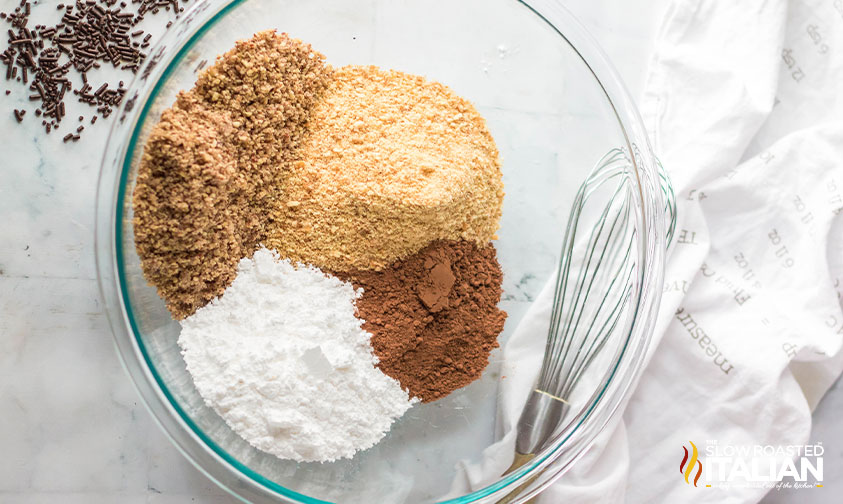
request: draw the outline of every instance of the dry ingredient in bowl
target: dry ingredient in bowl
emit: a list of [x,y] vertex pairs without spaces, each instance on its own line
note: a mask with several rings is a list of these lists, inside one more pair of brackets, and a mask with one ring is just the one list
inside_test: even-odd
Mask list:
[[402,72],[382,70],[372,66],[347,66],[336,70],[327,91],[314,108],[307,134],[283,184],[266,243],[286,257],[333,270],[356,269],[381,269],[439,239],[466,240],[485,245],[493,238],[498,228],[504,194],[497,148],[482,118],[473,105],[442,84]]
[[482,245],[495,237],[501,213],[503,190],[498,151],[484,121],[473,106],[442,84],[400,72],[353,66],[334,70],[308,44],[268,30],[240,43],[199,76],[196,87],[180,94],[174,106],[163,113],[145,145],[134,194],[136,248],[147,280],[156,287],[175,318],[184,318],[220,294],[234,278],[237,261],[254,251],[260,242],[280,252],[285,258],[332,270],[381,269],[439,239],[468,240]]
[[430,402],[441,398],[479,378],[487,365],[490,352],[498,346],[497,337],[503,328],[507,314],[497,307],[501,294],[502,273],[492,245],[479,246],[466,241],[436,241],[415,254],[382,271],[357,271],[338,274],[364,291],[357,303],[358,315],[365,320],[363,328],[373,334],[372,343],[381,371],[398,380],[414,396]]
[[193,89],[181,93],[152,131],[145,146],[134,192],[134,236],[145,278],[156,287],[175,318],[183,319],[179,344],[200,396],[242,437],[262,451],[296,461],[334,461],[376,444],[414,401],[433,402],[481,377],[507,315],[499,309],[502,275],[491,241],[498,229],[504,195],[498,151],[484,121],[475,108],[444,85],[401,72],[354,66],[333,69],[308,44],[268,30],[237,44],[200,75]]
[[348,457],[377,443],[389,429],[394,419],[401,416],[413,403],[398,382],[376,369],[369,334],[361,328],[362,321],[355,317],[355,303],[361,295],[351,284],[325,274],[316,268],[293,264],[262,247],[249,259],[240,260],[236,279],[222,296],[183,321],[179,341],[188,369],[202,397],[240,436],[257,448],[282,458],[303,462],[325,462]]
[[274,200],[282,195],[277,191],[304,133],[311,109],[327,85],[331,71],[323,62],[324,57],[302,42],[266,30],[245,41],[241,41],[201,75],[193,89],[180,93],[173,107],[165,111],[146,142],[134,192],[134,239],[145,277],[158,291],[175,318],[184,318],[222,293],[235,277],[238,261],[252,253],[266,235],[266,215]]

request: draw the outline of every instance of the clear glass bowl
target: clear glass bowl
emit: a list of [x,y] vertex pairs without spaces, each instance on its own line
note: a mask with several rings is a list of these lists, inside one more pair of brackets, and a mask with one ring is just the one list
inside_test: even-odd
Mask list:
[[[195,2],[159,40],[145,66],[132,83],[112,129],[102,164],[97,201],[97,262],[102,295],[122,361],[152,414],[180,451],[211,479],[244,501],[305,503],[490,502],[524,502],[571,468],[615,412],[639,374],[660,297],[664,257],[672,216],[670,184],[660,171],[633,103],[605,56],[579,23],[555,0],[206,0]],[[510,313],[500,344],[505,343],[557,269],[566,228],[578,191],[607,152],[620,152],[624,164],[622,181],[632,234],[631,251],[627,258],[629,299],[605,348],[574,392],[576,399],[550,442],[535,458],[514,471],[493,474],[470,492],[452,490],[456,464],[477,462],[485,449],[500,439],[507,424],[498,415],[501,379],[501,352],[496,350],[482,379],[442,400],[412,408],[379,445],[350,459],[328,464],[312,464],[278,460],[247,445],[203,402],[185,368],[177,343],[179,328],[142,274],[133,239],[131,199],[139,158],[149,131],[180,90],[192,87],[198,71],[239,40],[270,27],[304,40],[326,55],[331,65],[372,64],[418,74],[442,82],[473,102],[484,116],[502,154],[506,195],[497,248],[504,275],[503,308]],[[576,211],[573,227],[586,230],[600,224],[600,212]],[[606,297],[607,286],[595,286],[588,292],[590,303]],[[597,192],[592,199],[613,197]]]

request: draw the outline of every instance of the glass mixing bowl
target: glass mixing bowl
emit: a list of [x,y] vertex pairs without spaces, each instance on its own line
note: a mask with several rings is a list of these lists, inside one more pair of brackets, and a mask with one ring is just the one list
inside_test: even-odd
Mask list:
[[[102,295],[122,361],[151,412],[179,450],[209,477],[243,501],[305,503],[524,502],[561,476],[584,453],[630,391],[640,371],[660,296],[665,251],[672,220],[669,182],[660,171],[631,98],[596,44],[557,0],[206,0],[193,3],[157,43],[131,85],[112,128],[103,160],[97,202],[97,262]],[[351,459],[326,464],[285,462],[251,448],[202,402],[187,372],[177,344],[179,327],[142,274],[133,239],[131,197],[145,138],[178,91],[191,88],[200,70],[239,40],[270,27],[310,43],[334,65],[371,64],[418,74],[444,83],[475,104],[486,119],[501,152],[506,193],[497,248],[504,275],[502,307],[510,314],[500,341],[503,348],[557,272],[564,239],[605,223],[605,212],[577,206],[578,194],[589,193],[592,202],[610,202],[619,192],[593,190],[587,185],[609,152],[619,167],[616,187],[622,190],[629,241],[626,255],[618,259],[630,274],[622,279],[625,298],[605,346],[573,390],[570,408],[536,456],[514,471],[498,470],[467,486],[455,480],[459,467],[475,464],[513,427],[514,419],[503,419],[500,389],[513,373],[539,371],[509,366],[507,353],[495,350],[483,378],[439,401],[415,406],[399,420],[381,443]],[[618,291],[617,283],[598,283],[581,288],[585,308]],[[543,315],[529,314],[537,342],[544,341],[549,323],[567,307],[555,305]],[[555,347],[540,345],[532,353],[537,362]],[[572,240],[576,251],[589,244]]]

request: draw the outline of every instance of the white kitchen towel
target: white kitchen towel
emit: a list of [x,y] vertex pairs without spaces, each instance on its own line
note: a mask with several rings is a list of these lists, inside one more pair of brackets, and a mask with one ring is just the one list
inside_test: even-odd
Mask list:
[[[667,264],[662,304],[646,370],[623,413],[601,434],[587,455],[537,500],[540,504],[613,502],[757,502],[768,489],[732,481],[729,488],[687,484],[678,467],[691,440],[702,448],[711,441],[723,446],[798,445],[808,441],[812,409],[843,369],[843,214],[843,0],[674,0],[669,6],[656,45],[641,108],[657,153],[670,174],[677,194],[678,224]],[[455,488],[478,488],[510,463],[498,453],[510,453],[519,400],[524,402],[529,385],[501,382],[501,451],[491,446],[482,462],[460,464]],[[550,306],[547,288],[502,350],[506,366],[532,365],[523,350],[535,344],[531,322]]]
[[704,474],[714,488],[695,487],[680,477],[679,465],[690,440],[703,447],[712,441],[722,446],[799,445],[808,441],[812,409],[843,369],[843,318],[840,301],[843,266],[843,30],[843,3],[839,0],[677,0],[669,7],[651,65],[642,111],[657,152],[672,177],[677,196],[679,218],[674,246],[668,261],[658,335],[649,364],[624,414],[631,461],[627,482],[628,502],[757,502],[767,491],[738,476],[724,488],[718,488],[719,475]]

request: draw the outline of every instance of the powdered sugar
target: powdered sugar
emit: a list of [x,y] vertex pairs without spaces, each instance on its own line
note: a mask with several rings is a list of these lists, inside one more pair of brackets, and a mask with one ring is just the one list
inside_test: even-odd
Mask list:
[[396,381],[377,369],[369,334],[361,328],[362,321],[355,317],[355,302],[363,292],[317,269],[280,260],[276,252],[261,248],[252,259],[240,260],[237,278],[223,295],[183,321],[179,344],[195,385],[207,404],[216,410],[235,432],[257,448],[282,458],[300,461],[332,461],[373,446],[385,435],[394,419],[400,417],[414,402]]

